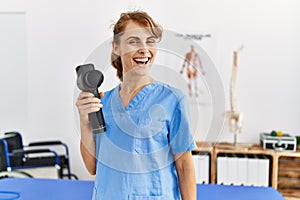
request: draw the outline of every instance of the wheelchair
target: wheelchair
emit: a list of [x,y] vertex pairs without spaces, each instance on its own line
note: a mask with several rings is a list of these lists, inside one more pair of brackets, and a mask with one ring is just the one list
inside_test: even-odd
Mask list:
[[[67,145],[58,140],[56,141],[45,141],[29,143],[27,146],[24,146],[21,134],[18,132],[6,132],[3,140],[6,140],[3,144],[7,146],[7,154],[9,159],[10,165],[10,171],[20,170],[24,169],[33,168],[48,167],[55,166],[58,174],[58,178],[63,179],[67,178],[68,179],[79,179],[75,174],[71,173],[70,166],[69,157],[69,153]],[[58,154],[57,151],[53,150],[56,147],[61,147],[65,150],[63,154]]]
[[33,178],[31,175],[25,172],[21,171],[11,171],[10,161],[8,155],[8,149],[6,141],[4,139],[0,139],[0,179],[5,178]]

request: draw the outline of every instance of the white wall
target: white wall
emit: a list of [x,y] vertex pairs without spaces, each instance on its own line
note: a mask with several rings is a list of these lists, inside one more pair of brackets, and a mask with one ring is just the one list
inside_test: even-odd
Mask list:
[[[25,143],[31,141],[53,139],[61,139],[68,144],[71,152],[72,170],[82,179],[92,178],[87,173],[82,163],[79,150],[79,134],[74,123],[73,104],[74,85],[76,77],[74,68],[85,61],[92,51],[111,36],[110,26],[117,18],[121,11],[138,8],[146,11],[151,15],[166,29],[187,33],[195,33],[205,30],[211,30],[218,33],[218,55],[215,59],[216,65],[223,79],[227,95],[232,64],[232,53],[240,44],[244,44],[245,48],[240,57],[237,94],[239,107],[244,114],[244,131],[239,137],[239,142],[258,142],[258,133],[275,129],[294,134],[300,134],[300,89],[300,58],[297,54],[300,50],[300,16],[299,12],[300,4],[298,0],[251,0],[246,1],[232,0],[219,1],[215,0],[182,1],[174,0],[156,2],[144,0],[134,1],[100,1],[92,0],[88,1],[54,0],[50,1],[42,0],[36,1],[32,0],[18,1],[0,0],[0,11],[22,11],[26,12],[27,48],[27,63],[19,69],[27,80],[27,104],[19,103],[27,108],[28,115],[27,124],[17,129],[23,133]],[[0,112],[0,131],[15,130],[13,125],[2,124],[4,118],[10,113]],[[219,141],[232,141],[232,136],[225,127]],[[16,93],[10,93],[16,98],[22,98]],[[1,79],[11,79],[1,74]],[[17,107],[10,112],[18,112]]]
[[0,86],[1,102],[0,106],[1,114],[1,129],[5,129],[10,127],[21,128],[27,128],[28,120],[27,102],[28,96],[28,81],[26,59],[26,37],[25,14],[24,12],[4,13],[0,11],[0,25],[1,29],[0,46],[0,55],[1,57],[0,62],[2,79],[0,77]]

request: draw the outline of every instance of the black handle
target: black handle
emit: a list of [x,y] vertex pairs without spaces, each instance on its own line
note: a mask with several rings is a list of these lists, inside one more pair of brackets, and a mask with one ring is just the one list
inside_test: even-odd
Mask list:
[[98,111],[93,113],[89,113],[89,119],[91,128],[94,134],[101,133],[106,131],[106,129],[103,116],[102,109],[101,109]]
[[[106,131],[106,128],[104,119],[102,109],[101,107],[100,110],[96,112],[92,113],[89,113],[89,118],[91,130],[92,130],[94,134],[101,133]],[[100,98],[98,91],[99,90],[94,90],[93,93],[95,97]]]

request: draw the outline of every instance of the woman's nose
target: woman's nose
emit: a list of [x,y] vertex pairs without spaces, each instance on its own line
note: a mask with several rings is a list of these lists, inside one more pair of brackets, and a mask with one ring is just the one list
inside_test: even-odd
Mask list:
[[142,54],[149,53],[149,51],[148,47],[142,47],[138,49],[138,53]]

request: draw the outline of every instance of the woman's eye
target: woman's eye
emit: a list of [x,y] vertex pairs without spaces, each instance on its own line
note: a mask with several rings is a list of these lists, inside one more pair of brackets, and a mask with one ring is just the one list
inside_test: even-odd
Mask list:
[[150,44],[155,44],[156,42],[156,40],[152,39],[154,40],[148,40],[147,43]]
[[158,42],[154,39],[150,39],[152,40],[147,40],[146,43],[150,46],[155,46],[157,43]]
[[129,44],[135,45],[139,43],[140,42],[136,40],[132,40],[128,42],[130,43]]

